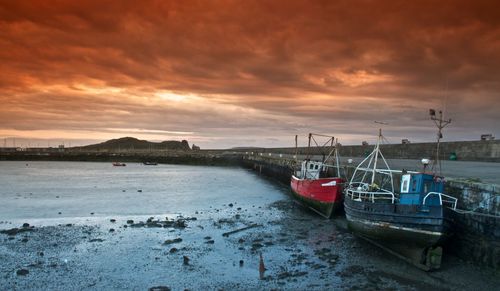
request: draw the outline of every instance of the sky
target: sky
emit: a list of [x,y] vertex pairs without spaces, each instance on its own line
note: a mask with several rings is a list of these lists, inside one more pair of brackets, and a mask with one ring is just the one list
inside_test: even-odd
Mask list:
[[155,141],[185,139],[204,148],[225,148],[247,146],[294,147],[294,136],[299,134],[299,144],[305,144],[308,132],[333,135],[343,144],[359,144],[364,140],[374,142],[380,125],[390,143],[400,143],[404,137],[414,142],[435,141],[436,129],[428,114],[428,108],[442,109],[452,123],[444,130],[444,140],[478,140],[482,133],[491,133],[500,139],[500,4],[496,1],[424,1],[290,1],[230,0],[208,1],[39,1],[0,1],[0,130],[1,146],[29,146],[84,145],[126,136]]

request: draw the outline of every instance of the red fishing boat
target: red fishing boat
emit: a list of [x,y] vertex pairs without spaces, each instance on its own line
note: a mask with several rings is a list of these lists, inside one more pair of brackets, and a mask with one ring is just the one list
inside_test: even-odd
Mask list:
[[[334,138],[330,136],[328,142],[321,146],[316,143],[314,136],[323,136],[315,134],[309,134],[309,139],[308,154],[305,159],[301,162],[300,167],[292,176],[291,181],[291,188],[293,196],[303,204],[323,217],[330,218],[336,209],[342,205],[342,196],[343,186],[345,179],[341,177],[339,163],[339,158],[337,148],[334,144]],[[318,147],[322,151],[326,148],[330,149],[328,153],[320,152],[324,157],[320,160],[313,160],[313,156],[311,153],[311,141],[314,141]],[[324,146],[330,142],[331,146]]]

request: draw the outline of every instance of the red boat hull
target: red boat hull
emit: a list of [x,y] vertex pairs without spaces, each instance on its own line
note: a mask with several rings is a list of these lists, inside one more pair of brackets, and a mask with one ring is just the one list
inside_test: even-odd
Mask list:
[[300,179],[292,175],[291,184],[291,189],[294,196],[300,201],[316,212],[325,217],[330,217],[336,208],[342,204],[342,186],[345,181],[341,178],[304,179]]

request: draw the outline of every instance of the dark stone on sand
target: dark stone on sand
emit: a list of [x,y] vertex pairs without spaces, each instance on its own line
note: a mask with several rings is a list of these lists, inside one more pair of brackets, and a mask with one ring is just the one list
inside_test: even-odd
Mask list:
[[132,224],[135,222],[132,220],[127,220],[127,224]]
[[258,243],[253,243],[252,246],[253,250],[254,249],[262,248],[264,246],[262,244]]
[[16,271],[16,274],[19,276],[25,276],[29,274],[29,271],[26,269],[20,269]]
[[43,253],[42,251],[37,254],[42,257],[44,256],[44,251]]
[[205,238],[204,236],[204,239],[209,240],[212,238],[210,236],[206,236]]
[[105,240],[98,238],[94,239],[89,240],[89,242],[102,242]]
[[25,243],[28,242],[28,237],[27,239],[26,237],[22,239],[21,242]]
[[111,228],[110,227],[109,232],[115,232],[115,229]]
[[166,240],[165,241],[163,244],[166,245],[174,243],[177,243],[182,241],[182,238],[174,238],[176,239]]
[[63,214],[61,213],[63,212],[58,212],[59,215]]
[[28,228],[30,226],[29,223],[23,223],[22,227],[24,228]]
[[116,221],[116,219],[110,219],[110,222],[115,223]]
[[190,259],[186,256],[183,256],[183,264],[185,265],[189,265],[189,263]]
[[150,291],[169,291],[172,289],[166,286],[154,286],[156,287],[151,287],[147,290]]
[[176,221],[175,221],[173,225],[174,228],[183,228],[187,227],[187,224],[185,220],[180,219]]
[[136,191],[138,192],[142,192],[142,190],[140,189],[138,190]]
[[179,250],[178,249],[174,247],[175,248],[172,248],[168,251],[171,253],[175,253]]
[[70,223],[66,224],[67,228],[68,227],[74,226]]
[[240,266],[243,266],[244,265],[244,261],[242,260],[240,260],[239,263]]
[[123,225],[124,228],[127,228],[129,226],[127,225]]
[[243,208],[239,207],[238,206],[237,210],[241,210]]
[[242,238],[241,238],[237,241],[240,243],[244,243],[246,241]]
[[89,213],[92,215],[94,215],[94,212]]
[[235,219],[240,219],[241,215],[240,214],[236,214],[235,217]]
[[154,219],[154,217],[150,217],[147,219],[147,223],[151,223]]
[[233,204],[231,203],[228,204],[229,207],[233,207]]
[[4,230],[0,231],[0,233],[5,234],[12,236],[13,236],[19,233],[23,232],[32,231],[33,229],[33,227],[29,227],[25,228],[14,228],[6,230]]
[[139,223],[134,223],[130,224],[130,227],[144,227],[146,224],[143,222],[137,222]]
[[204,243],[208,244],[214,244],[214,240],[209,240]]

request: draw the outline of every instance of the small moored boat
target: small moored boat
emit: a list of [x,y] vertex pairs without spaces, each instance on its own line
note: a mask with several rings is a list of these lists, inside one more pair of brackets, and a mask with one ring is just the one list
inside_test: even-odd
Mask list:
[[147,161],[142,163],[145,165],[151,165],[155,166],[159,164],[157,162],[153,162]]
[[125,163],[117,162],[113,162],[112,165],[115,166],[126,166],[126,164]]
[[[342,187],[345,181],[340,175],[339,160],[337,146],[332,144],[335,142],[332,136],[330,140],[324,144],[331,143],[330,150],[326,156],[324,155],[322,161],[315,161],[311,159],[312,155],[309,155],[301,162],[300,167],[291,177],[291,190],[294,197],[312,210],[329,219],[334,212],[342,203]],[[313,134],[309,134],[309,150],[311,147],[311,140],[314,140]]]
[[[349,228],[358,235],[367,239],[401,257],[407,257],[396,250],[412,250],[408,261],[423,269],[428,270],[439,268],[441,260],[442,251],[441,247],[443,243],[452,233],[452,222],[449,218],[448,211],[456,208],[457,199],[443,193],[444,187],[444,181],[443,177],[430,173],[420,172],[391,170],[380,149],[380,143],[382,136],[380,129],[378,141],[374,149],[357,167],[345,191],[344,207]],[[400,183],[395,183],[394,176],[399,175]],[[395,190],[394,184],[399,185]]]

